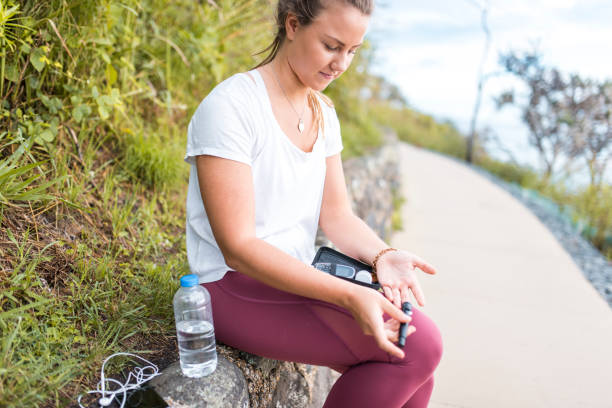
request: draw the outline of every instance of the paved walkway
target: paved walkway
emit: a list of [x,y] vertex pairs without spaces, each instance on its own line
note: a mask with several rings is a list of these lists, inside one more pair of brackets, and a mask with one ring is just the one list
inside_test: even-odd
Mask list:
[[572,260],[538,219],[510,195],[469,168],[434,153],[402,144],[400,150],[405,202],[402,212],[404,231],[394,234],[393,244],[418,254],[438,268],[438,275],[419,275],[427,302],[422,310],[437,323],[443,335],[444,354],[436,375],[436,382],[430,408],[465,407],[503,408],[531,407],[612,408],[612,310],[586,280]]

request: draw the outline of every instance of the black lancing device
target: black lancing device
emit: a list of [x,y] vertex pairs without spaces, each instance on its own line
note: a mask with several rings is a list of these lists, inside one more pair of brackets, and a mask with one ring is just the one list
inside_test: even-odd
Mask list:
[[[405,345],[406,340],[407,336],[408,323],[401,323],[399,333],[399,339],[398,344],[400,347],[404,347]],[[403,302],[402,305],[402,310],[406,315],[411,316],[412,316],[412,306],[410,302]]]

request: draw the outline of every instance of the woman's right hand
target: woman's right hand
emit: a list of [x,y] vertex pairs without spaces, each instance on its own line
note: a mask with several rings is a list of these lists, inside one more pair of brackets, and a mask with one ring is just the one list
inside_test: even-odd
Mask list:
[[[390,354],[399,358],[404,358],[404,352],[392,342],[397,341],[400,323],[404,322],[409,323],[412,319],[395,306],[379,292],[356,284],[349,296],[349,301],[347,307],[361,328],[364,334],[373,336],[376,342],[380,348]],[[410,325],[406,335],[410,335],[416,331],[415,327]],[[385,322],[383,319],[383,313],[387,313],[391,318]]]

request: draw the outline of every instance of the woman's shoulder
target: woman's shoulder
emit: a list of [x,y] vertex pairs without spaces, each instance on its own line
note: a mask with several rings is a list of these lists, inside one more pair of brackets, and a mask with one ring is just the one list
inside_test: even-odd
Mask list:
[[217,84],[203,99],[196,110],[195,114],[201,114],[205,111],[214,115],[216,112],[229,110],[238,111],[245,113],[257,103],[257,84],[250,78],[248,73],[241,72],[234,74]]
[[257,85],[251,72],[239,72],[241,73],[236,73],[227,78],[215,86],[208,96],[215,95],[221,95],[225,97],[234,97],[240,99],[246,95],[252,94],[256,91]]

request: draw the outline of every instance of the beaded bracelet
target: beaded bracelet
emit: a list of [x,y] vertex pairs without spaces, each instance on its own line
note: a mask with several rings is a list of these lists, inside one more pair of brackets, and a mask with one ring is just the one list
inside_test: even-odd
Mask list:
[[375,256],[375,257],[372,263],[372,267],[373,273],[376,273],[376,266],[377,262],[381,256],[388,252],[393,251],[397,251],[397,249],[393,248],[387,248],[382,250]]

